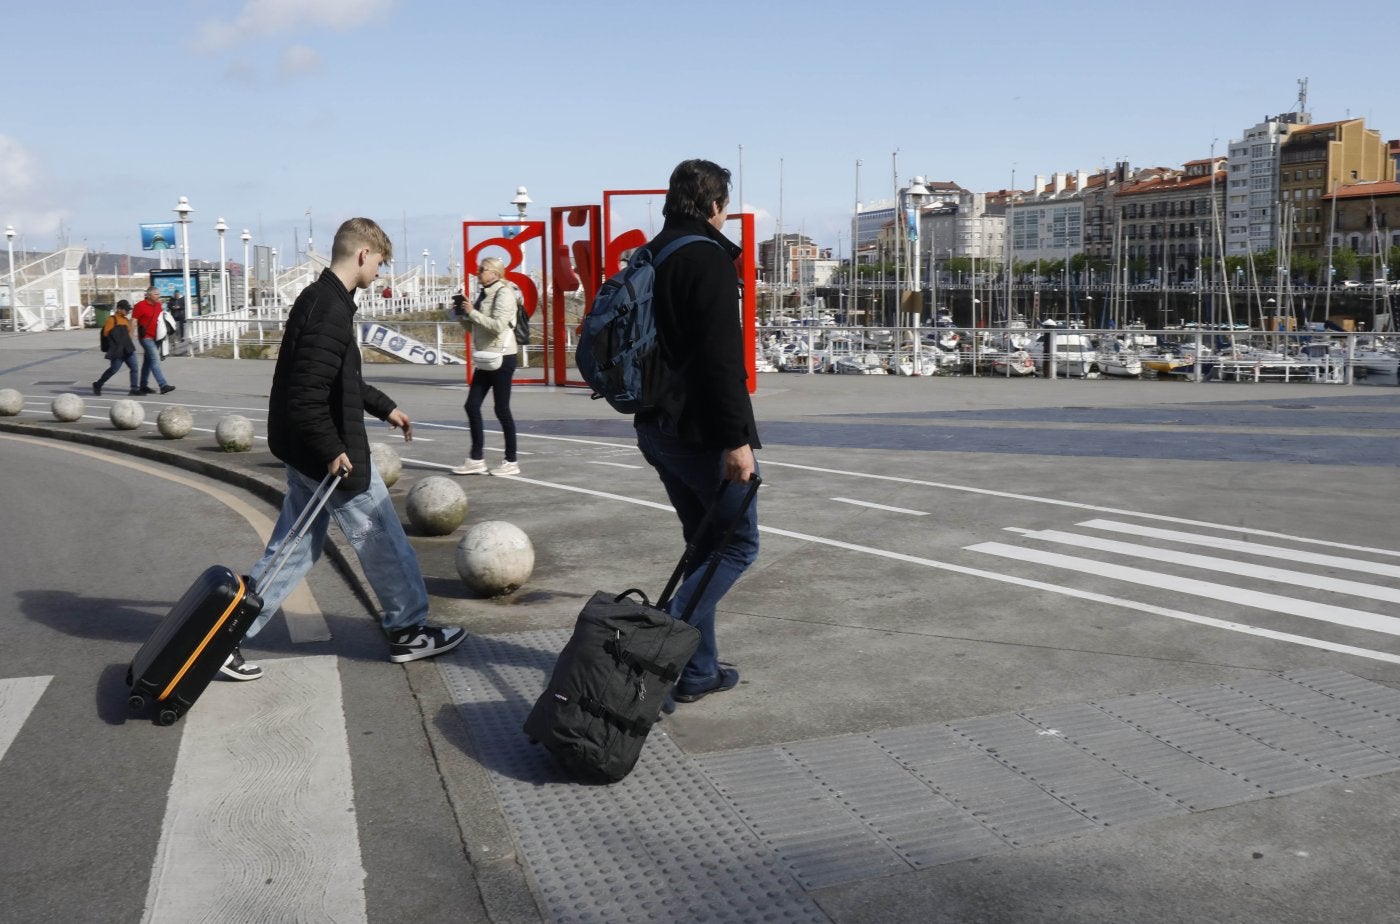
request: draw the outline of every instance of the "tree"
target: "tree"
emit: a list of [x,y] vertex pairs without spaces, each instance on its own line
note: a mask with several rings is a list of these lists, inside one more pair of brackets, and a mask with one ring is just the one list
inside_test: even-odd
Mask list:
[[1324,268],[1318,258],[1306,254],[1294,253],[1290,259],[1290,271],[1294,279],[1311,279],[1325,285],[1326,280],[1319,279],[1319,274],[1325,272]]
[[1344,247],[1334,250],[1330,261],[1336,272],[1336,282],[1354,278],[1360,262],[1358,255],[1353,249]]

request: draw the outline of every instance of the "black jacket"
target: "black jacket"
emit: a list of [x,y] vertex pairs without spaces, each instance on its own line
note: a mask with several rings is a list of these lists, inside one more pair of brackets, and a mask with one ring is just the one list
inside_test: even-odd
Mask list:
[[680,439],[703,446],[729,450],[746,444],[757,450],[760,445],[747,386],[738,278],[734,262],[743,251],[706,221],[668,217],[661,232],[646,247],[654,255],[677,237],[694,234],[708,237],[721,245],[716,247],[696,242],[680,248],[656,269],[653,302],[660,343],[668,364],[680,376],[680,407],[671,413]]
[[270,449],[276,457],[316,481],[325,476],[330,462],[344,451],[352,463],[352,473],[340,483],[339,490],[355,493],[366,491],[370,482],[370,451],[363,418],[366,411],[383,421],[397,407],[393,400],[361,379],[361,360],[355,333],[355,301],[338,277],[328,269],[299,295],[290,313],[276,365],[269,403],[268,435]]

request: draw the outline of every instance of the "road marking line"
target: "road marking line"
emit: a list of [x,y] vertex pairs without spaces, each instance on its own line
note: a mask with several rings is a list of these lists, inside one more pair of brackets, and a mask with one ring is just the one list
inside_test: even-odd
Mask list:
[[1400,589],[1335,578],[1155,547],[1052,530],[1033,530],[1008,526],[1009,531],[1034,539],[1129,556],[1173,563],[1190,567],[1361,597],[1378,601],[1400,603]]
[[1084,527],[1250,554],[1258,556],[1280,558],[1300,563],[1312,564],[1390,577],[1400,577],[1400,566],[1366,561],[1232,539],[1204,536],[1186,532],[1096,519],[1075,524]]
[[761,531],[773,534],[951,572],[1128,609],[1207,626],[1400,665],[1400,655],[1356,647],[1213,618],[1115,596],[945,562],[769,527],[760,527]]
[[0,759],[1,761],[26,720],[31,713],[51,680],[53,676],[38,676],[24,678],[0,679]]
[[844,497],[832,497],[832,501],[844,503],[891,512],[906,514],[916,516],[924,516],[929,515],[928,512],[858,500]]
[[[1209,617],[1119,597],[921,557],[773,527],[760,525],[759,532],[941,570],[1137,611],[1221,629],[1400,665],[1400,655],[1352,646]],[[671,505],[515,475],[515,481],[608,499],[673,513]]]
[[781,467],[825,474],[840,475],[969,493],[1031,503],[1037,503],[1185,525],[1288,540],[1295,542],[1400,558],[1400,551],[1341,543],[1239,526],[1143,512],[1052,498],[902,477],[805,465],[775,461],[766,457],[761,460],[762,467]]
[[988,542],[965,547],[970,551],[986,553],[1021,562],[1028,562],[1066,569],[1200,597],[1392,635],[1400,635],[1400,618],[1321,603],[1316,603],[1265,592],[1252,591],[1227,585],[1154,572],[1146,570],[995,542]]
[[357,826],[348,739],[337,660],[333,655],[264,661],[265,677],[253,683],[213,683],[185,720],[143,918],[144,924],[183,924],[190,921],[366,921],[365,878]]
[[[0,439],[7,439],[83,455],[168,480],[205,493],[242,516],[251,526],[265,547],[274,526],[274,520],[232,494],[208,483],[174,473],[164,466],[146,464],[109,451],[102,451],[52,440],[0,433]],[[295,587],[282,606],[291,641],[297,643],[328,640],[332,637],[328,626],[306,582],[302,581]]]
[[596,460],[587,460],[589,464],[616,467],[635,470],[643,468],[643,466],[632,464],[611,462]]

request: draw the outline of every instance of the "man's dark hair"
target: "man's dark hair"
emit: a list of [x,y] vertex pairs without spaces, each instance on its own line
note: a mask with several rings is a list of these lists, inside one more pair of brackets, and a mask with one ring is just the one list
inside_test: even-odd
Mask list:
[[707,221],[711,218],[716,205],[723,206],[729,200],[730,171],[712,162],[701,159],[689,159],[678,164],[671,174],[663,210],[663,216],[692,218]]

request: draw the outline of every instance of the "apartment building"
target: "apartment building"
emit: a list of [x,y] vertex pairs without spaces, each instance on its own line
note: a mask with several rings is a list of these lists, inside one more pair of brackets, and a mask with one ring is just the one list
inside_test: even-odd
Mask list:
[[1349,248],[1359,256],[1355,278],[1367,282],[1379,278],[1394,278],[1400,268],[1387,265],[1390,248],[1400,247],[1400,182],[1391,179],[1370,183],[1358,183],[1341,187],[1334,193],[1327,193],[1322,200],[1322,207],[1329,211],[1329,223],[1335,221],[1332,237],[1332,248]]
[[1309,113],[1291,112],[1266,118],[1244,132],[1242,138],[1230,140],[1228,160],[1228,183],[1225,207],[1225,252],[1227,256],[1240,256],[1276,249],[1279,242],[1279,157],[1281,145],[1292,131],[1311,122]]
[[1036,176],[1031,190],[1009,209],[1010,237],[1010,254],[1013,262],[1029,263],[1039,261],[1067,260],[1084,250],[1085,234],[1085,202],[1082,194],[1088,186],[1089,175],[1081,170],[1072,175],[1057,172],[1048,183],[1042,175]]
[[1362,118],[1301,126],[1290,132],[1280,146],[1279,165],[1279,203],[1282,221],[1288,228],[1294,255],[1324,261],[1331,215],[1324,203],[1325,196],[1344,187],[1360,183],[1394,179],[1394,163],[1386,143],[1377,131],[1366,128]]
[[1214,157],[1187,162],[1181,171],[1154,171],[1153,175],[1118,190],[1116,200],[1122,231],[1123,254],[1135,279],[1152,278],[1176,284],[1194,281],[1205,257],[1218,252],[1212,241],[1227,191],[1226,157]]

